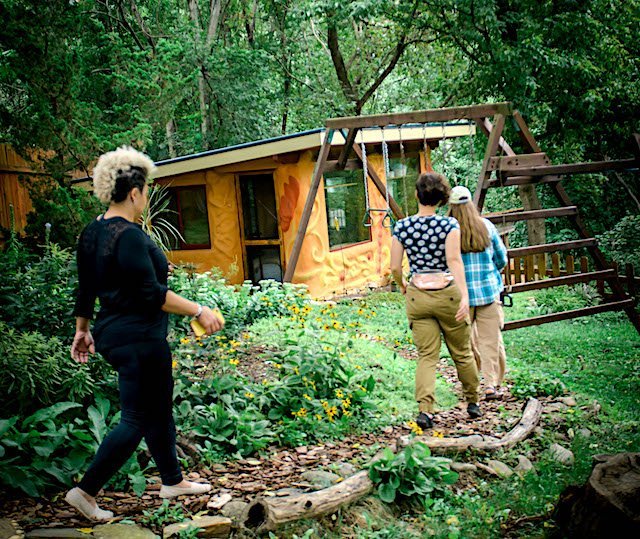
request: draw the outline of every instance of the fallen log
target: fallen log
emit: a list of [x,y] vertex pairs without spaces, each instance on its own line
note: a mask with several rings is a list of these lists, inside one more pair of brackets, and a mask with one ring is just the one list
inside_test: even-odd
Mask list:
[[640,453],[623,453],[614,455],[603,455],[598,457],[589,479],[583,487],[570,486],[561,495],[554,517],[562,531],[568,538],[640,537]]
[[400,439],[401,445],[405,446],[410,443],[421,442],[425,444],[435,452],[461,452],[471,449],[479,451],[492,451],[511,447],[528,437],[533,431],[539,422],[543,408],[542,404],[538,399],[530,398],[518,424],[501,439],[489,436],[475,435],[453,438],[443,438],[427,436],[410,437],[406,436]]
[[350,503],[369,493],[373,488],[373,484],[368,475],[368,471],[361,471],[339,483],[330,487],[314,492],[279,498],[258,498],[248,507],[244,520],[244,526],[259,533],[272,530],[285,523],[305,518],[314,518],[335,512],[341,505]]

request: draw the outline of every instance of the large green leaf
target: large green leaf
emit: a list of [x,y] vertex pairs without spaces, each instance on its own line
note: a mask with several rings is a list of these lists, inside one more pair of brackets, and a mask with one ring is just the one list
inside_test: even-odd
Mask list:
[[24,420],[23,427],[25,427],[39,423],[58,416],[71,409],[82,407],[82,404],[73,402],[59,402],[47,408],[42,409],[36,412]]
[[378,486],[378,494],[381,500],[386,503],[391,503],[395,500],[396,494],[396,489],[391,485],[387,483],[383,483]]

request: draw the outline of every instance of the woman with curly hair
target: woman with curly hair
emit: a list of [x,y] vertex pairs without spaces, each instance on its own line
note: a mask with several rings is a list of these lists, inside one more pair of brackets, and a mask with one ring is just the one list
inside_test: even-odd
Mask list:
[[[405,296],[407,316],[419,357],[416,370],[415,395],[419,410],[416,422],[421,429],[433,427],[434,416],[436,368],[439,360],[442,333],[461,382],[469,416],[478,419],[482,414],[478,404],[478,373],[470,345],[469,299],[460,249],[460,232],[458,222],[450,217],[443,217],[436,214],[437,207],[447,202],[451,188],[445,177],[437,173],[429,172],[421,175],[416,182],[416,197],[419,203],[418,214],[399,220],[394,228],[391,251],[391,267],[392,275]],[[405,281],[402,271],[402,259],[406,251],[412,277],[409,282]]]
[[[184,481],[176,455],[176,435],[172,412],[172,395],[173,387],[171,354],[167,341],[168,313],[195,317],[210,335],[224,326],[210,308],[199,305],[174,293],[167,288],[168,263],[164,254],[142,230],[138,222],[148,202],[148,182],[156,167],[148,156],[129,147],[123,147],[100,156],[94,170],[93,181],[95,195],[110,207],[81,232],[77,252],[79,286],[75,305],[76,331],[70,353],[77,362],[86,363],[90,353],[100,352],[118,373],[121,410],[121,421],[103,440],[91,465],[78,485],[67,493],[65,500],[91,520],[109,520],[114,513],[98,508],[95,498],[99,491],[130,457],[143,437],[161,474],[162,484],[159,495],[164,498],[208,492],[211,485]],[[100,302],[100,308],[91,333],[90,321],[93,317],[96,297]]]
[[500,398],[499,388],[502,383],[506,368],[506,358],[502,337],[503,315],[500,297],[503,287],[501,271],[507,264],[507,251],[495,226],[488,220],[481,217],[472,199],[470,191],[465,186],[455,186],[452,191],[449,201],[449,215],[457,220],[460,226],[461,248],[470,303],[470,317],[472,325],[472,346],[478,367],[482,374],[485,386],[485,399],[491,400]]

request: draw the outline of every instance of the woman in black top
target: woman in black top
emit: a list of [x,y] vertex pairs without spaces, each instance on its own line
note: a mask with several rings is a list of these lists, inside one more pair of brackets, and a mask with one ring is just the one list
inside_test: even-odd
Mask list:
[[[144,437],[162,478],[161,497],[170,498],[184,494],[198,494],[210,490],[210,485],[194,483],[183,480],[176,454],[175,429],[172,413],[172,395],[173,387],[171,355],[167,341],[168,313],[195,316],[210,335],[224,327],[210,308],[201,306],[170,291],[167,286],[168,264],[166,257],[137,224],[148,201],[148,180],[155,168],[152,161],[145,155],[131,148],[124,147],[100,157],[94,171],[94,193],[104,202],[109,204],[109,209],[86,227],[80,237],[77,254],[79,287],[74,313],[76,317],[76,332],[70,353],[77,362],[86,363],[91,352],[99,351],[118,372],[121,407],[121,421],[103,440],[93,461],[78,486],[67,493],[66,500],[89,519],[105,520],[113,517],[113,513],[99,509],[94,498],[102,487],[130,457]],[[96,298],[100,299],[100,309],[96,317],[92,335],[90,328]]]

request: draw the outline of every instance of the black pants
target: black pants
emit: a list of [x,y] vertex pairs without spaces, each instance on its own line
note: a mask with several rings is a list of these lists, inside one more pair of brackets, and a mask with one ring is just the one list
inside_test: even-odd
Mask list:
[[173,386],[171,353],[167,341],[153,341],[131,344],[111,349],[104,357],[118,371],[121,409],[121,421],[103,440],[92,463],[78,486],[90,495],[95,496],[108,480],[123,466],[133,453],[143,437],[159,470],[163,484],[174,485],[183,481],[176,453],[176,434],[172,411],[172,398]]

